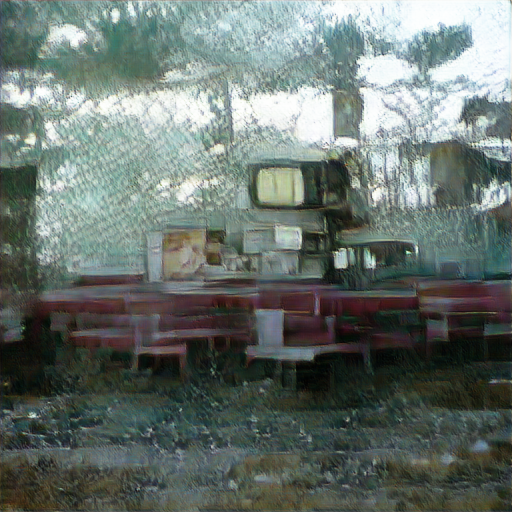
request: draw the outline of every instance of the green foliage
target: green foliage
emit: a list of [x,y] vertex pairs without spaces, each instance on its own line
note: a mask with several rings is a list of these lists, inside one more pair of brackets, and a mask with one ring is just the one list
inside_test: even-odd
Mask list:
[[[319,12],[320,7],[308,2],[265,2],[261,3],[215,2],[129,2],[2,2],[1,66],[6,68],[25,67],[39,68],[53,73],[73,86],[106,92],[114,86],[131,85],[161,77],[168,70],[182,69],[196,62],[229,65],[231,75],[241,77],[249,70],[258,78],[265,79],[265,71],[274,71],[291,62],[312,56],[315,48],[319,47],[316,28],[311,28],[311,18]],[[51,26],[71,25],[84,32],[87,37],[78,47],[64,40],[50,48],[47,44]],[[303,64],[299,61],[297,68],[299,82]]]
[[243,70],[276,69],[286,63],[309,54],[316,41],[309,26],[319,7],[313,2],[181,2],[179,6],[183,21],[181,32],[191,52],[214,63],[233,66],[244,66]]
[[497,105],[491,102],[490,102],[487,95],[482,97],[478,96],[473,97],[464,101],[464,105],[462,111],[460,120],[465,122],[467,126],[471,123],[476,121],[479,117],[483,116],[487,116]]
[[394,49],[394,44],[390,41],[373,33],[371,33],[366,36],[367,40],[367,44],[375,57],[380,56],[386,55],[392,53]]
[[151,6],[146,12],[142,11],[133,19],[128,12],[128,7],[126,3],[117,3],[116,8],[120,13],[120,20],[114,24],[111,18],[99,20],[98,27],[106,42],[106,51],[99,58],[110,65],[113,72],[122,77],[137,78],[152,78],[160,75],[163,70],[164,56],[169,53],[173,45],[181,46],[182,42],[179,33],[179,27],[173,23],[169,23],[155,12],[155,6]]
[[512,131],[512,119],[511,102],[503,102],[498,105],[495,115],[495,120],[486,130],[486,135],[490,137],[497,137],[501,139],[510,139]]
[[404,57],[409,63],[418,66],[421,75],[425,75],[432,69],[458,57],[467,49],[471,47],[473,43],[471,27],[465,24],[456,26],[445,27],[442,23],[437,32],[425,30],[415,36],[409,44]]
[[330,82],[338,89],[347,89],[349,90],[357,88],[356,78],[358,67],[357,60],[364,54],[365,48],[365,42],[362,34],[354,20],[350,15],[347,19],[337,23],[332,28],[330,27],[325,30],[324,38],[332,59],[333,75]]
[[36,64],[39,51],[47,36],[48,27],[45,23],[41,23],[44,7],[38,2],[23,2],[3,1],[0,5],[0,64],[2,68],[16,67],[20,66],[32,68]]

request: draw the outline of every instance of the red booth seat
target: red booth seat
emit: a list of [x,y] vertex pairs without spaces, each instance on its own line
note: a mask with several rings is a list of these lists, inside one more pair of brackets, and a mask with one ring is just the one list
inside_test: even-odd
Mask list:
[[284,346],[303,346],[326,345],[335,343],[335,317],[326,317],[289,314],[285,313],[284,320]]

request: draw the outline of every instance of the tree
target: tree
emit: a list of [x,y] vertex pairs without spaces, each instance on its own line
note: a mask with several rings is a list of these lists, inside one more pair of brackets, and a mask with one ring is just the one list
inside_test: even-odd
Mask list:
[[333,27],[326,27],[324,38],[331,57],[331,74],[328,81],[338,90],[343,90],[353,92],[358,91],[358,84],[357,75],[359,58],[364,54],[365,48],[365,42],[362,34],[357,25],[350,15],[347,19],[336,23]]
[[464,25],[446,27],[440,23],[437,31],[423,31],[416,35],[408,44],[405,52],[397,52],[397,55],[416,67],[417,71],[411,80],[396,81],[391,88],[382,88],[383,96],[382,103],[389,110],[402,118],[404,125],[394,132],[402,139],[400,155],[400,176],[395,174],[393,182],[388,184],[391,190],[394,204],[398,203],[399,192],[405,184],[416,186],[420,177],[415,175],[415,163],[421,152],[418,144],[432,141],[435,132],[447,126],[448,121],[440,119],[444,104],[449,100],[449,93],[469,86],[468,80],[464,78],[449,84],[432,81],[430,74],[433,69],[457,58],[472,45],[471,27]]
[[48,34],[48,26],[44,21],[46,10],[45,2],[23,2],[1,1],[0,6],[0,65],[2,69],[21,67],[33,68],[37,64],[39,51]]
[[425,30],[414,37],[409,43],[403,57],[408,63],[418,66],[418,79],[421,81],[430,81],[429,73],[432,69],[457,58],[467,49],[471,47],[473,43],[471,27],[465,24],[456,26],[445,27],[443,24],[439,24],[439,29],[435,32]]
[[[185,87],[196,82],[204,83],[212,98],[211,107],[217,121],[212,124],[210,138],[213,145],[227,142],[226,149],[234,140],[231,106],[231,91],[235,85],[246,95],[256,93],[298,89],[305,84],[315,85],[322,81],[324,60],[320,54],[320,36],[315,17],[321,6],[314,3],[248,2],[177,2],[173,3],[151,2],[42,2],[37,14],[37,24],[45,30],[33,52],[32,67],[40,73],[34,77],[30,86],[34,91],[43,75],[53,74],[52,85],[59,81],[59,87],[65,87],[64,96],[73,91],[80,91],[88,97],[97,99],[110,95],[113,91],[130,90],[134,92]],[[56,24],[82,30],[84,42],[72,45],[63,41],[50,45],[45,39]],[[12,3],[10,40],[20,35],[28,37],[31,33],[25,28],[24,3]],[[14,49],[12,58],[3,68],[19,62],[24,49],[20,46]],[[186,77],[173,83],[166,76],[173,70]],[[203,73],[200,69],[209,67],[214,69]],[[70,113],[61,109],[60,115]]]
[[359,58],[365,53],[365,41],[363,35],[352,17],[348,15],[348,18],[335,23],[333,27],[326,27],[324,34],[324,40],[329,52],[330,60],[327,76],[327,82],[334,87],[333,99],[334,119],[334,136],[346,136],[358,138],[359,134],[359,127],[362,117],[362,101],[359,91],[359,81],[357,77]]

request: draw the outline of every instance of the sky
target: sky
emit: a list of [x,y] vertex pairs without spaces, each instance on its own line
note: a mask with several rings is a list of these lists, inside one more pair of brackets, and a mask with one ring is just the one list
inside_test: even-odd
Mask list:
[[[437,29],[439,24],[452,25],[467,23],[471,25],[474,44],[456,60],[436,68],[431,74],[435,82],[454,82],[457,77],[464,76],[474,84],[470,87],[453,84],[449,95],[437,108],[438,119],[433,121],[438,124],[434,138],[450,138],[457,125],[464,99],[476,95],[488,95],[491,100],[510,100],[511,54],[511,3],[505,0],[469,1],[446,1],[333,2],[324,6],[325,16],[333,14],[339,19],[351,13],[362,25],[364,30],[405,42],[423,29]],[[240,129],[251,120],[256,120],[261,126],[272,126],[290,131],[300,140],[309,143],[328,143],[333,141],[333,121],[332,102],[329,95],[310,89],[304,89],[295,94],[256,95],[245,101],[234,90],[233,101],[235,129]],[[384,107],[383,100],[389,103],[410,101],[410,113],[420,116],[431,107],[426,103],[411,100],[406,91],[391,86],[396,80],[412,78],[415,71],[408,63],[392,55],[360,58],[359,76],[368,84],[362,90],[365,106],[361,131],[369,139],[373,139],[379,129],[389,130],[402,126],[404,120]],[[178,125],[193,118],[198,128],[210,118],[204,114],[209,112],[205,95],[188,99],[185,93],[162,92],[160,100],[173,107],[168,109],[172,117],[159,117],[159,112],[149,112],[149,119],[157,125],[172,121]],[[128,103],[115,95],[98,103],[86,102],[81,92],[72,92],[66,98],[68,108],[80,107],[79,114],[95,111],[104,114],[148,112],[143,106],[144,98],[138,106],[131,101],[130,108],[125,108]],[[3,100],[19,106],[30,104],[54,106],[58,103],[55,92],[61,95],[62,91],[50,84],[38,87],[32,97],[28,91],[21,93],[13,84],[6,81],[2,86]],[[58,43],[67,40],[75,47],[85,41],[86,34],[69,25],[52,28],[47,43]]]
[[[489,95],[489,99],[496,101],[511,100],[510,80],[511,76],[511,3],[507,1],[465,1],[450,0],[441,2],[437,1],[337,2],[328,8],[340,17],[350,14],[364,18],[369,16],[369,24],[375,30],[404,42],[423,30],[436,30],[441,23],[447,26],[468,23],[471,27],[474,44],[457,59],[432,70],[432,80],[442,82],[453,82],[458,76],[464,76],[475,83],[472,94],[454,85],[450,96],[443,104],[441,117],[454,130],[465,98],[475,95]],[[398,79],[411,79],[415,70],[406,62],[390,54],[376,58],[365,57],[360,60],[360,76],[373,86],[388,88]],[[361,129],[370,139],[381,126],[389,129],[402,123],[400,118],[387,110],[382,103],[383,92],[370,88],[364,90],[365,110]],[[438,130],[437,139],[450,138],[450,129]],[[396,89],[390,89],[391,94],[397,94]],[[417,106],[411,103],[411,110]]]

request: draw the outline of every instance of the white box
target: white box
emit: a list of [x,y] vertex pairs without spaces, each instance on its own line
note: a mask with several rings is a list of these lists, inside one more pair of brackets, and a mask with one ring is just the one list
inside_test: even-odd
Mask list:
[[269,347],[284,346],[284,341],[283,335],[284,327],[284,310],[257,310],[255,311],[258,340],[258,345]]
[[302,231],[300,227],[294,227],[288,226],[276,225],[274,228],[274,237],[277,249],[290,250],[300,250],[302,246]]

